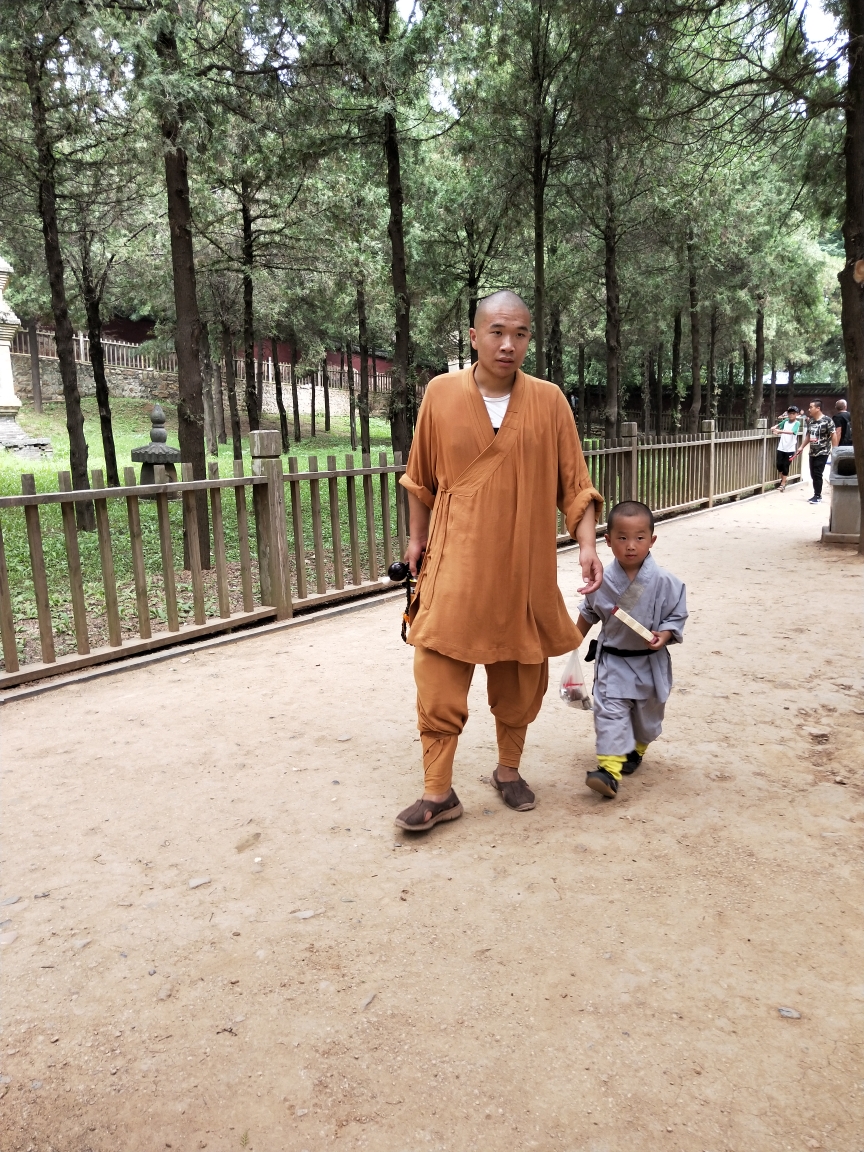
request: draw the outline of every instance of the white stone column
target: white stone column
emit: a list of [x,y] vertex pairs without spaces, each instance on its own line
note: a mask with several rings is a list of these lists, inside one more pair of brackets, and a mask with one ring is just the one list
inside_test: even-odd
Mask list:
[[[2,297],[13,271],[12,267],[0,257],[0,440],[4,439],[8,431],[13,431],[7,427],[9,423],[14,425],[21,402],[15,393],[11,359],[11,344],[16,331],[20,326],[20,321]],[[15,424],[15,430],[20,434],[16,439],[22,435]]]

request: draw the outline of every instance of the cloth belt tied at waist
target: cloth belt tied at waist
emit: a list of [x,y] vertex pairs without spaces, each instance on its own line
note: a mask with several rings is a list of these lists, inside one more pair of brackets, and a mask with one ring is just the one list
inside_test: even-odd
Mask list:
[[[621,649],[607,645],[603,645],[602,654],[608,654],[627,659],[653,655],[658,649],[629,650]],[[589,648],[585,657],[585,662],[591,662],[595,660],[597,651],[598,643],[597,639],[592,639],[589,644]]]

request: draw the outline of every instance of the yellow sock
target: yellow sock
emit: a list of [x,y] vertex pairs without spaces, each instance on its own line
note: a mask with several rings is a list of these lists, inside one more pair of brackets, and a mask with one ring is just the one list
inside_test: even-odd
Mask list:
[[622,766],[626,761],[626,755],[597,755],[598,767],[607,771],[615,780],[620,781],[622,776]]
[[650,744],[637,741],[635,747],[636,752],[640,756],[644,756]]

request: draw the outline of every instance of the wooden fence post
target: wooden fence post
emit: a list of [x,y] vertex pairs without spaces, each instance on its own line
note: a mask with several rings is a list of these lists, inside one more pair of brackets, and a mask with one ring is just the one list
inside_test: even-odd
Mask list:
[[760,431],[762,443],[761,474],[761,491],[764,495],[767,485],[766,481],[767,469],[767,450],[768,428],[767,418],[763,417],[758,417],[756,423],[756,427]]
[[277,620],[288,619],[293,615],[290,580],[284,486],[281,453],[281,437],[279,432],[271,430],[257,430],[249,433],[253,476],[265,476],[267,485],[255,485],[253,498],[259,545],[259,571],[261,582],[262,603],[275,605]]
[[[42,660],[45,665],[56,661],[49,596],[40,522],[39,507],[34,504],[25,507],[25,517],[39,630]],[[27,495],[36,495],[35,477],[33,474],[21,474],[22,494]]]
[[[630,448],[630,452],[628,470],[630,475],[623,478],[621,495],[622,499],[639,500],[638,427],[637,422],[623,422],[621,426],[621,443],[623,447]],[[625,492],[630,493],[625,497]]]
[[714,504],[715,484],[715,463],[716,441],[715,421],[710,419],[701,421],[701,429],[703,436],[709,438],[706,484],[706,493],[708,501],[708,507],[712,508]]

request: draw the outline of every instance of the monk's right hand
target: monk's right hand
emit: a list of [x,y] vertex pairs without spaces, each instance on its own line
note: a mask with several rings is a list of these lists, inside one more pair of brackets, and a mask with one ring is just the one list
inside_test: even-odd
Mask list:
[[412,575],[416,577],[422,564],[423,557],[426,547],[426,540],[411,538],[403,558],[408,563]]

